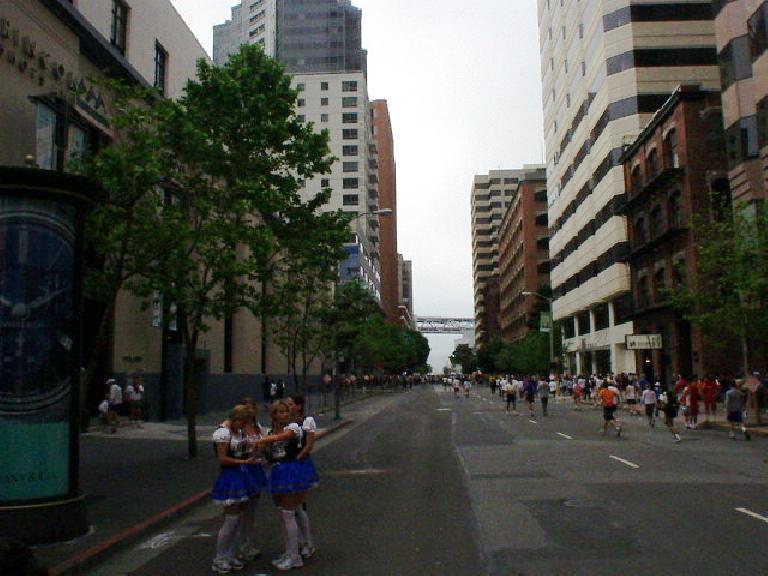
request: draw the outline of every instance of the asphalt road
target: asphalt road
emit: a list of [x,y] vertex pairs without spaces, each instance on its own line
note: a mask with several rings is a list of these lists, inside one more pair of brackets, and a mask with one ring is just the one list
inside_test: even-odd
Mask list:
[[[768,504],[766,450],[768,439],[759,437],[750,442],[729,440],[726,432],[715,430],[683,431],[683,442],[676,445],[662,425],[650,430],[641,418],[626,418],[622,438],[600,434],[601,414],[598,410],[573,411],[570,405],[552,400],[549,418],[508,415],[502,402],[484,390],[474,390],[470,398],[456,398],[440,386],[423,388],[372,403],[370,412],[351,426],[323,440],[315,457],[323,484],[311,497],[310,508],[319,552],[297,574],[358,576],[487,575],[742,575],[768,574]],[[127,550],[109,558],[87,573],[97,576],[206,575],[209,570],[219,518],[214,506],[205,505]],[[275,574],[268,561],[282,550],[276,509],[265,499],[258,513],[263,523],[263,557],[240,574]]]

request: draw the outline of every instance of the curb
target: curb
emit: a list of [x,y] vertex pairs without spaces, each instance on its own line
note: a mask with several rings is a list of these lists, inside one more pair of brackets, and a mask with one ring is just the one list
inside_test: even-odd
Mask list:
[[[53,567],[49,571],[50,576],[68,576],[76,574],[84,568],[107,556],[118,548],[137,540],[143,535],[163,523],[173,519],[185,513],[208,498],[211,490],[206,490],[196,494],[153,516],[91,547],[79,552],[70,558]],[[317,439],[322,438],[352,424],[354,421],[350,419],[344,419],[317,433]]]

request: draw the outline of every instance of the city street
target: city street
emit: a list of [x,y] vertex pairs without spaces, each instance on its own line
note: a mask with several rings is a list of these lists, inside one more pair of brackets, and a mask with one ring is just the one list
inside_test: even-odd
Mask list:
[[[368,575],[707,574],[768,574],[764,544],[768,531],[766,437],[758,436],[751,442],[729,440],[724,430],[683,431],[683,443],[676,445],[661,424],[650,430],[641,417],[626,418],[621,439],[600,433],[601,413],[593,408],[574,412],[569,401],[550,400],[550,417],[509,416],[499,398],[475,388],[470,398],[456,398],[441,386],[425,386],[406,393],[370,402],[371,409],[358,415],[353,424],[321,440],[315,457],[323,484],[311,497],[310,508],[319,552],[298,573],[322,575]],[[205,504],[119,553],[113,554],[85,573],[95,575],[208,575],[220,516],[214,505]],[[276,573],[268,561],[280,553],[281,534],[274,507],[265,499],[258,513],[263,523],[263,558],[248,565],[242,575]]]

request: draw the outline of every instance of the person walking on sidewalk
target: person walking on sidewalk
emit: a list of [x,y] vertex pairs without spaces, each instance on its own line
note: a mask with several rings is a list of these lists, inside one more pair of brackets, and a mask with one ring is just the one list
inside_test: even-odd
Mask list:
[[603,425],[602,432],[605,436],[607,429],[609,423],[615,428],[617,437],[620,437],[621,433],[621,427],[619,422],[616,418],[615,414],[617,406],[617,393],[610,389],[609,388],[607,382],[604,381],[599,390],[598,395],[602,405],[603,413]]
[[727,419],[730,424],[729,439],[735,439],[735,431],[738,426],[744,435],[745,440],[751,440],[750,434],[747,430],[744,422],[743,415],[746,403],[746,394],[742,389],[744,385],[744,379],[737,379],[733,387],[729,389],[725,396],[725,408],[727,412]]
[[452,381],[452,385],[455,399],[459,397],[460,385],[459,375],[454,375]]
[[236,555],[239,542],[240,524],[244,507],[259,490],[251,482],[245,465],[255,463],[255,459],[248,454],[249,447],[245,430],[247,423],[252,416],[252,410],[246,405],[237,405],[231,412],[228,420],[213,433],[214,446],[221,469],[211,492],[211,497],[215,503],[223,507],[224,519],[217,536],[216,555],[211,566],[214,572],[226,574],[243,568],[244,564]]
[[126,395],[129,407],[129,419],[135,428],[143,428],[142,421],[142,406],[144,391],[144,387],[141,380],[141,377],[138,373],[131,376],[131,380],[126,387]]
[[469,376],[465,376],[465,378],[463,384],[464,392],[464,396],[469,399],[471,387],[471,380]]
[[676,395],[672,389],[662,394],[662,407],[664,415],[664,423],[673,435],[675,443],[679,443],[681,438],[674,425],[674,421],[678,414],[679,410],[679,403]]
[[108,390],[110,424],[112,433],[116,433],[119,422],[119,414],[122,410],[123,398],[123,392],[121,387],[117,383],[115,379],[111,378],[106,383]]
[[625,389],[625,394],[626,402],[628,410],[631,415],[638,415],[637,404],[637,393],[635,387],[631,380],[628,380]]
[[548,416],[548,403],[550,391],[549,381],[542,379],[538,381],[537,392],[540,400],[542,409],[542,413],[544,417]]
[[657,398],[655,390],[650,385],[643,390],[641,398],[644,408],[649,427],[653,428],[655,425],[655,413],[657,405]]
[[710,376],[704,378],[702,395],[705,409],[705,415],[706,421],[709,421],[711,416],[714,417],[717,409],[717,399],[720,388],[719,382]]
[[285,400],[278,400],[272,406],[272,430],[270,435],[259,440],[259,444],[269,445],[268,455],[273,464],[269,480],[269,490],[273,497],[275,505],[279,508],[284,526],[285,544],[285,553],[273,561],[273,565],[281,572],[304,566],[298,543],[299,529],[297,521],[297,511],[306,500],[306,492],[316,484],[317,479],[309,476],[307,469],[298,462],[298,456],[303,450],[304,433],[300,424],[291,421],[291,408]]

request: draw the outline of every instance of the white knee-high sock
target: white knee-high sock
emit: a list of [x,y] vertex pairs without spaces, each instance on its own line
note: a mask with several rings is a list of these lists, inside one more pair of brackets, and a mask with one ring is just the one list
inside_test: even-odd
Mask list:
[[281,511],[285,530],[286,544],[285,550],[286,554],[292,558],[295,558],[299,556],[298,543],[298,528],[295,511],[291,510],[283,509]]
[[230,561],[234,556],[237,539],[238,524],[240,519],[241,514],[225,514],[223,523],[219,531],[217,541],[217,548],[216,561]]
[[297,520],[298,526],[302,536],[302,541],[310,546],[313,545],[313,540],[310,527],[310,522],[309,517],[307,513],[303,508],[299,507],[296,511]]
[[242,550],[256,548],[255,529],[255,508],[257,500],[251,498],[245,506],[241,514],[241,519],[239,525],[238,536],[239,544]]

